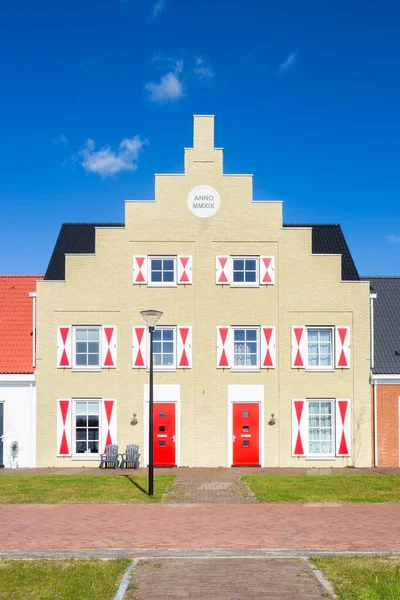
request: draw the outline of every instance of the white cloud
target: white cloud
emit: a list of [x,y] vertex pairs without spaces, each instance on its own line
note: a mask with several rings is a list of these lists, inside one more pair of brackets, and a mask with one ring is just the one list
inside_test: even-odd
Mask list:
[[389,243],[396,244],[400,244],[400,236],[395,234],[388,234],[386,237]]
[[294,66],[297,61],[298,51],[298,50],[295,51],[290,53],[285,60],[280,64],[279,69],[281,71],[285,71]]
[[92,139],[88,139],[74,160],[78,160],[87,173],[94,173],[99,174],[102,178],[115,175],[123,171],[135,171],[137,168],[137,160],[140,153],[143,148],[148,142],[137,135],[132,138],[126,138],[120,143],[117,151],[113,151],[108,145],[98,150],[95,150],[95,143]]
[[61,134],[59,137],[60,142],[66,145],[68,145],[68,140],[64,134]]
[[210,67],[206,65],[204,60],[201,58],[199,56],[196,60],[196,64],[194,70],[196,75],[201,79],[209,79],[213,77],[214,76],[214,72]]
[[150,82],[145,85],[145,89],[149,92],[149,101],[161,104],[171,102],[175,102],[184,96],[184,87],[179,75],[183,70],[183,61],[180,60],[176,62],[174,69],[161,77],[160,83]]
[[54,137],[49,140],[55,145],[59,145],[61,143],[65,145],[68,145],[68,141],[67,137],[63,134],[62,134],[57,137],[58,138]]
[[153,20],[157,18],[166,8],[167,0],[157,0],[152,4],[151,11],[151,17]]

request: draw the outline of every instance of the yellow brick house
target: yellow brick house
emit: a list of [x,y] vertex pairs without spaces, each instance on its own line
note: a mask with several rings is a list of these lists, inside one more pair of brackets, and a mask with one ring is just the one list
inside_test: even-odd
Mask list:
[[155,176],[155,201],[126,201],[124,224],[63,224],[44,280],[37,283],[37,466],[99,466],[98,456],[109,442],[118,443],[122,453],[129,442],[140,444],[143,465],[147,464],[149,355],[148,333],[139,312],[152,308],[163,312],[154,335],[155,464],[161,466],[358,466],[371,466],[371,426],[369,376],[369,283],[361,282],[339,225],[283,225],[281,201],[253,201],[252,176],[223,174],[223,150],[214,147],[214,117],[194,116],[194,147],[186,149],[184,174]]

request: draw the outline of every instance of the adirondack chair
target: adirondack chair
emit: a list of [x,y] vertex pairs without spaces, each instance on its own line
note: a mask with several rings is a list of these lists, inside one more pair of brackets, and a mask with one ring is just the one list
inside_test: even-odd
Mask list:
[[118,450],[118,445],[114,444],[106,445],[106,452],[100,455],[101,461],[100,468],[104,468],[108,464],[112,464],[114,467],[114,469],[117,469],[119,461],[118,458],[119,457]]
[[126,446],[126,453],[121,455],[122,459],[120,467],[124,469],[127,464],[133,464],[135,469],[139,469],[139,456],[140,458],[139,450],[139,446],[135,444],[130,444]]

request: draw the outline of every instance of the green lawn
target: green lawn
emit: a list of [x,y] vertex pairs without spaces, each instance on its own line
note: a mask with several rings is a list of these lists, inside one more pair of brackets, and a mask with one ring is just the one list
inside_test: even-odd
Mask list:
[[124,573],[131,563],[130,559],[106,560],[73,560],[0,560],[0,600],[113,600]]
[[175,476],[170,475],[156,475],[154,481],[154,497],[147,496],[147,475],[139,475],[104,476],[98,475],[0,475],[0,503],[78,503],[129,503],[160,502],[163,496],[169,489]]
[[340,600],[400,600],[400,559],[373,557],[318,557],[311,560],[333,585]]
[[340,475],[308,476],[299,475],[293,476],[244,476],[242,479],[254,494],[258,502],[371,502],[375,503],[384,502],[400,502],[400,476],[394,475]]

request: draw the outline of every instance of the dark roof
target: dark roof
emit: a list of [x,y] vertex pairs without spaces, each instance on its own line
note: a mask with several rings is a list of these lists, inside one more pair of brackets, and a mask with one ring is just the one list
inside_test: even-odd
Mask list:
[[124,227],[124,223],[65,223],[62,226],[47,269],[44,280],[65,280],[65,254],[90,254],[95,252],[95,227]]
[[374,367],[371,371],[376,374],[400,374],[400,277],[388,277],[362,276],[360,279],[370,281],[374,293],[378,294],[374,302]]
[[312,254],[342,254],[342,281],[358,281],[360,278],[356,267],[340,225],[336,224],[283,224],[284,227],[312,227]]
[[[90,254],[95,252],[95,227],[124,227],[124,223],[67,223],[62,225],[54,250],[45,275],[45,280],[65,280],[65,254]],[[317,254],[342,254],[342,281],[359,280],[359,276],[342,231],[340,225],[336,224],[331,225],[309,224],[284,224],[283,227],[312,227],[312,253]]]

